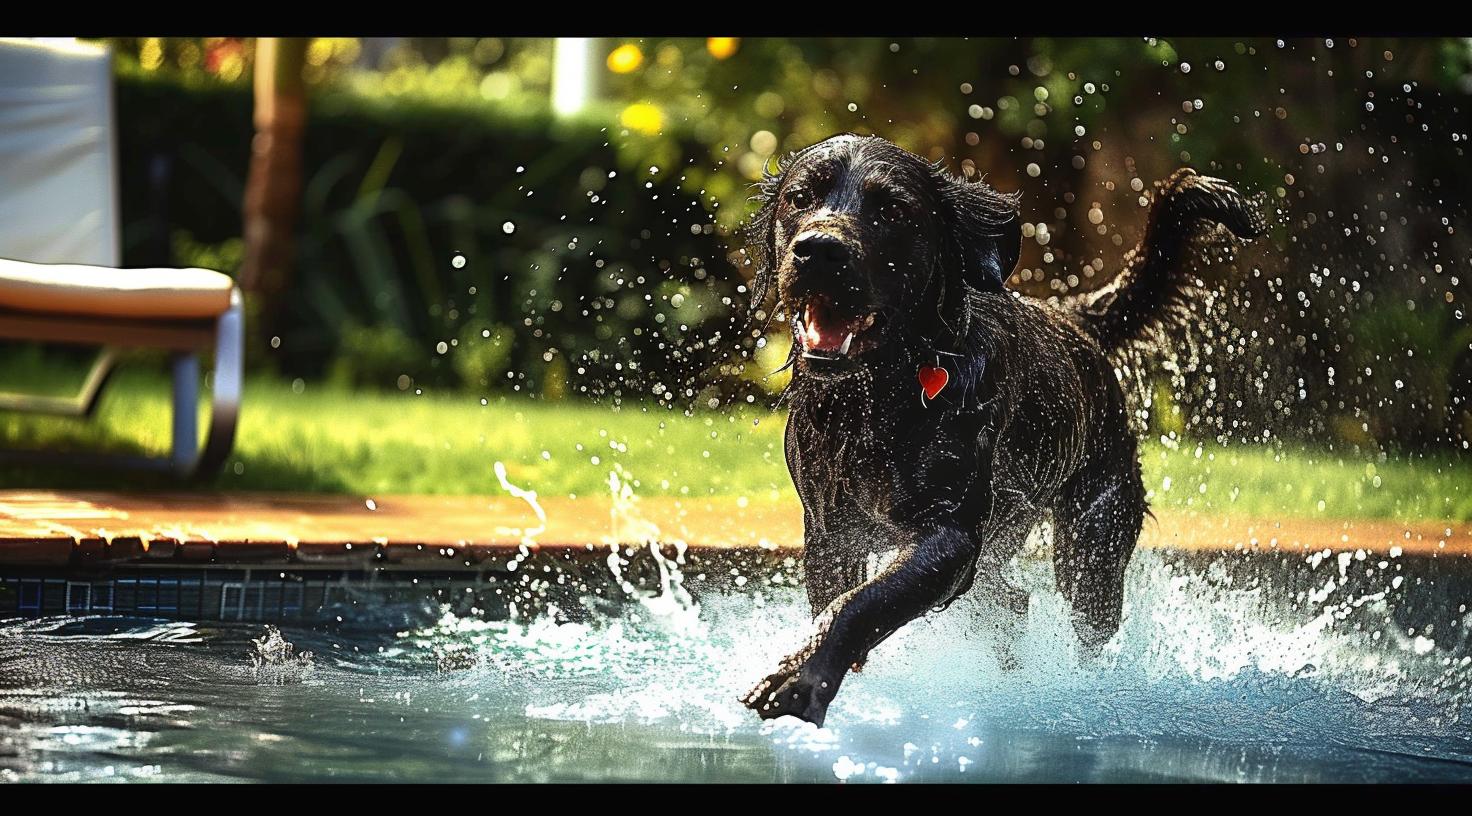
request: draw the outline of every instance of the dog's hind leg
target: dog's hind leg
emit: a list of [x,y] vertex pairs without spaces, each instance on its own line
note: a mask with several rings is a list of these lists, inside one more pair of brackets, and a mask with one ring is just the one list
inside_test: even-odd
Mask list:
[[977,559],[972,571],[959,595],[975,583],[974,597],[981,601],[979,629],[988,641],[1001,668],[1010,671],[1021,666],[1014,648],[1025,630],[1031,595],[1008,578],[1009,563],[1024,545],[1028,535],[1043,515],[1024,491],[999,486],[994,495],[994,507],[987,520],[975,532]]
[[1058,588],[1072,608],[1072,623],[1086,658],[1093,658],[1120,628],[1124,587],[1124,572],[1138,539],[1146,509],[1143,484],[1137,464],[1123,472],[1108,470],[1109,476],[1100,479],[1096,473],[1081,474],[1067,487],[1055,514],[1054,565]]
[[984,537],[978,547],[979,557],[974,573],[976,596],[983,601],[981,628],[989,642],[1001,668],[1009,671],[1020,667],[1014,646],[1025,630],[1030,600],[1029,593],[1012,582],[1006,575],[1007,565],[1023,544],[1034,522],[1029,519],[1010,524],[1001,529],[978,534]]

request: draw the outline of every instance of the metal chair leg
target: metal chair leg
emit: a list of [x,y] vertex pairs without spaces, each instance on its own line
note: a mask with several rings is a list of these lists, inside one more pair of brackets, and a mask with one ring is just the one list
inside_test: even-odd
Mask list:
[[97,407],[100,402],[100,395],[116,368],[116,364],[120,355],[117,349],[107,346],[100,353],[84,385],[82,393],[79,397],[83,405],[82,415],[89,419],[95,415]]
[[113,371],[118,357],[117,350],[109,347],[103,349],[95,361],[78,393],[71,397],[56,397],[4,392],[0,392],[0,409],[78,417],[91,417],[99,401],[100,393]]
[[244,345],[242,300],[238,289],[232,293],[230,308],[218,319],[215,349],[214,378],[211,399],[211,412],[208,433],[204,448],[188,474],[195,480],[212,477],[217,472],[232,449],[241,401]]
[[191,351],[173,354],[171,361],[172,385],[172,442],[170,458],[174,469],[181,475],[188,475],[193,469],[198,457],[198,427],[197,402],[199,395],[199,356]]

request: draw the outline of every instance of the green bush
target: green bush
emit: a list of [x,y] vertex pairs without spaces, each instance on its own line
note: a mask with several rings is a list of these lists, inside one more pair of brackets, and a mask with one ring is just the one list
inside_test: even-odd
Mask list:
[[1464,437],[1463,420],[1469,406],[1452,400],[1458,379],[1465,381],[1465,372],[1457,378],[1457,369],[1472,348],[1472,328],[1455,319],[1452,308],[1444,303],[1390,302],[1378,301],[1362,310],[1352,322],[1350,356],[1354,368],[1341,374],[1347,385],[1370,396],[1364,409],[1355,416],[1381,446],[1419,448],[1454,446]]
[[395,326],[376,326],[366,327],[350,325],[343,330],[341,345],[332,359],[328,379],[333,385],[385,389],[397,387],[402,390],[412,384],[415,374],[423,369],[425,356],[412,340]]
[[508,326],[473,323],[466,325],[459,335],[456,346],[451,352],[453,365],[462,385],[473,390],[487,389],[503,378],[510,365],[515,336],[513,331]]
[[[729,238],[714,226],[714,202],[682,189],[681,175],[706,149],[671,130],[662,140],[609,131],[595,114],[563,121],[523,102],[487,103],[367,95],[328,89],[312,99],[305,133],[303,195],[297,234],[297,260],[276,345],[261,357],[284,377],[331,377],[390,388],[404,372],[422,385],[490,387],[541,396],[550,377],[566,381],[566,392],[597,399],[651,398],[677,405],[672,395],[697,392],[724,347],[709,340],[729,332],[741,277],[727,260]],[[250,94],[246,88],[129,69],[124,65],[116,82],[125,264],[237,266],[243,192],[252,133]],[[515,332],[518,342],[495,345],[493,351],[437,354],[437,345],[490,328]],[[653,383],[681,386],[653,395]],[[666,157],[657,165],[645,161],[656,152]]]

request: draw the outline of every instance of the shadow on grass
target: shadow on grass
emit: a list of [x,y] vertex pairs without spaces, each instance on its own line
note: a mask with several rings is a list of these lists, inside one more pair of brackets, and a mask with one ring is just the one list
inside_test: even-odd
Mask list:
[[[164,491],[212,492],[226,490],[296,492],[345,494],[352,492],[345,483],[322,474],[304,471],[276,462],[231,458],[214,477],[191,481],[163,473],[107,467],[84,468],[0,463],[0,490],[93,490],[141,492]],[[229,473],[230,466],[237,461],[242,462],[254,477],[247,480]]]
[[[170,384],[156,355],[139,354],[128,357],[111,379],[94,416],[86,418],[0,411],[0,450],[14,450],[133,457],[166,457],[171,407],[169,399]],[[55,490],[208,491],[229,489],[349,493],[349,485],[329,468],[241,451],[238,446],[217,473],[193,482],[165,472],[123,468],[116,465],[6,461],[0,454],[0,489]],[[23,345],[18,349],[0,344],[0,352],[15,351],[8,358],[0,357],[0,381],[25,393],[57,395],[75,394],[93,352],[69,354],[64,350],[41,350]],[[210,421],[201,404],[200,426]]]
[[[125,468],[105,463],[94,465],[59,465],[0,461],[0,490],[74,490],[211,492],[224,489],[237,490],[350,493],[348,485],[324,469],[309,469],[274,460],[255,457],[230,456],[216,474],[196,480],[188,480],[168,473]],[[95,444],[92,438],[83,443],[28,448],[32,450],[53,450],[58,452],[132,456],[159,455],[130,440],[110,436],[101,444]],[[241,466],[242,474],[233,472],[236,465]]]

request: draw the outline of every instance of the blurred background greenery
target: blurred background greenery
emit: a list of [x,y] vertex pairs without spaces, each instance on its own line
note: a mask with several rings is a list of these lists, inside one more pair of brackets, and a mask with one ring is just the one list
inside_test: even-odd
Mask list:
[[[1186,439],[1318,446],[1370,455],[1461,455],[1472,438],[1472,340],[1466,313],[1468,101],[1472,101],[1472,41],[1461,39],[736,39],[320,38],[306,42],[302,72],[308,95],[294,269],[249,353],[255,375],[369,391],[455,391],[494,399],[573,400],[685,412],[776,400],[786,340],[738,335],[750,270],[740,249],[751,184],[782,154],[839,132],[877,133],[959,172],[1023,194],[1024,253],[1011,285],[1044,298],[1092,288],[1110,277],[1139,237],[1149,184],[1182,164],[1224,177],[1261,196],[1275,217],[1271,236],[1201,270],[1219,296],[1201,308],[1205,330],[1164,368],[1147,401],[1152,436],[1172,450]],[[243,258],[242,207],[251,153],[255,40],[227,38],[114,38],[125,265],[200,265],[238,274]]]

